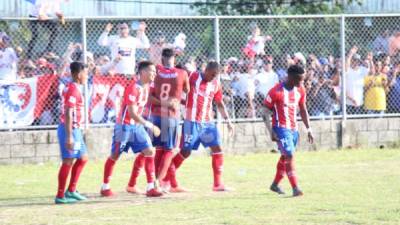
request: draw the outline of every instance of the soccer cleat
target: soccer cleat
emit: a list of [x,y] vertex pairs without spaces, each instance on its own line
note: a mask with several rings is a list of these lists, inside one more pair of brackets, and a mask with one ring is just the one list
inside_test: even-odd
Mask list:
[[302,191],[298,188],[294,188],[293,191],[293,197],[303,196],[304,195]]
[[151,189],[146,192],[146,196],[149,197],[160,197],[164,194],[163,193],[159,191],[155,188],[153,188]]
[[103,191],[103,188],[100,192],[101,196],[104,197],[110,197],[116,195],[110,190],[112,189],[104,189]]
[[56,196],[55,200],[55,204],[70,204],[75,203],[79,200],[77,200],[73,198],[66,198],[68,197],[58,198]]
[[271,184],[270,189],[270,190],[279,194],[285,194],[285,192],[277,185]]
[[188,192],[188,190],[182,187],[174,187],[176,188],[172,187],[171,187],[169,191],[169,192],[173,193],[177,193]]
[[221,184],[222,185],[216,186],[214,186],[213,189],[214,192],[226,192],[233,191],[233,189],[226,187],[225,186]]
[[160,183],[160,187],[162,191],[162,192],[167,193],[169,193],[171,188],[170,183],[169,181],[166,182],[161,180],[159,183]]
[[127,186],[126,189],[127,192],[133,194],[141,194],[144,192],[142,192],[134,186],[133,187],[129,186]]
[[78,191],[72,192],[66,191],[65,193],[65,197],[68,198],[70,198],[75,199],[79,201],[86,200],[87,198],[79,193]]

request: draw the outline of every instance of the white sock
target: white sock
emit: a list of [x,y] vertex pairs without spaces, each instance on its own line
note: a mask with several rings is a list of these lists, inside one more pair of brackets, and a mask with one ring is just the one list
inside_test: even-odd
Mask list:
[[148,183],[147,186],[147,191],[148,191],[154,188],[155,186],[153,181],[152,183]]
[[102,190],[106,190],[110,189],[110,185],[105,183],[103,183],[101,188]]

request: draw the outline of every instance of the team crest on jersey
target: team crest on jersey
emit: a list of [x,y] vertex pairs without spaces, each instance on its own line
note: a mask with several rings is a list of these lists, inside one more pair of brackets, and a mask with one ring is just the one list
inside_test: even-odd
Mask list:
[[137,101],[136,100],[136,96],[134,95],[129,95],[129,100],[133,102]]

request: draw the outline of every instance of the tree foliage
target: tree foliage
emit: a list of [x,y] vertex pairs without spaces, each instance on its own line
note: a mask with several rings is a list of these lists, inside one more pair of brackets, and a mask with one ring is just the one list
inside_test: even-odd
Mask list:
[[332,14],[344,12],[344,7],[355,2],[362,5],[362,0],[333,1],[323,0],[245,0],[247,1],[239,0],[206,0],[204,1],[199,1],[195,2],[192,8],[197,10],[202,15],[265,15],[288,14]]

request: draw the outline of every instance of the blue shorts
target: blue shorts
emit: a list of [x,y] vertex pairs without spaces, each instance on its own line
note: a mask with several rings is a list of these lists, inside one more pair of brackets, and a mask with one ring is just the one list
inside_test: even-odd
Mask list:
[[274,132],[276,133],[279,139],[278,144],[278,148],[280,151],[282,155],[292,156],[295,151],[296,146],[298,141],[299,135],[298,131],[284,128],[277,127],[273,127]]
[[155,126],[159,127],[161,131],[161,135],[159,137],[155,137],[151,132],[151,135],[153,146],[160,147],[162,147],[167,150],[171,150],[177,147],[178,136],[179,130],[179,120],[175,118],[164,118],[157,116],[152,116],[151,115],[150,120]]
[[116,124],[114,128],[113,141],[112,140],[111,154],[115,153],[128,152],[130,148],[134,153],[142,152],[145,149],[153,147],[152,145],[150,137],[145,129],[143,125],[126,125]]
[[183,134],[181,138],[181,148],[185,151],[197,150],[201,143],[205,147],[212,147],[221,145],[221,141],[219,133],[215,124],[211,122],[203,123],[194,122],[185,120],[183,126]]
[[87,151],[87,149],[83,138],[83,134],[81,129],[77,128],[72,129],[72,133],[74,144],[73,149],[67,149],[65,144],[66,142],[66,137],[65,124],[61,123],[58,126],[57,130],[57,134],[59,142],[61,153],[61,157],[62,159],[71,158],[80,158],[85,155],[86,155]]

